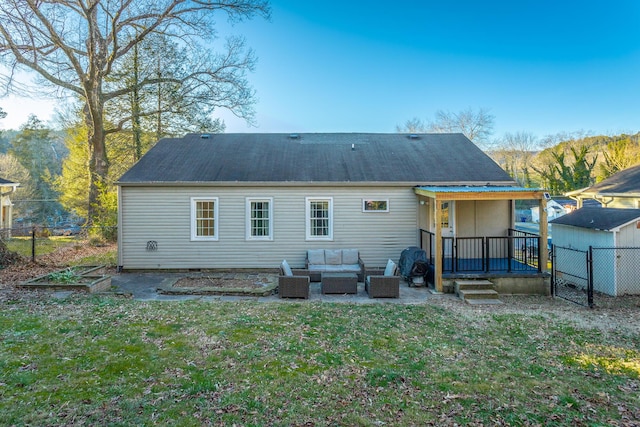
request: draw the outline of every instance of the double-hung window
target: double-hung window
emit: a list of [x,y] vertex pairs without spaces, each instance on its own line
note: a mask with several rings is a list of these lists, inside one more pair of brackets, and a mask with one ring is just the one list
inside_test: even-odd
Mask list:
[[191,197],[191,240],[218,240],[218,198]]
[[320,198],[306,197],[306,240],[333,240],[333,198]]
[[273,198],[247,198],[246,201],[247,223],[247,240],[273,240]]

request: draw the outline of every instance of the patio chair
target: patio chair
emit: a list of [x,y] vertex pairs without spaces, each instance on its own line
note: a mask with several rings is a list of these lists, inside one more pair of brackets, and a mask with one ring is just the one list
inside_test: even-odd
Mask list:
[[365,284],[365,289],[370,298],[399,298],[399,288],[400,276],[396,275],[397,266],[393,261],[389,259],[386,267],[382,275],[370,275],[366,277]]
[[283,260],[280,266],[280,275],[278,279],[278,292],[280,298],[300,298],[309,299],[309,287],[310,283],[309,276],[294,276],[290,267],[286,260]]

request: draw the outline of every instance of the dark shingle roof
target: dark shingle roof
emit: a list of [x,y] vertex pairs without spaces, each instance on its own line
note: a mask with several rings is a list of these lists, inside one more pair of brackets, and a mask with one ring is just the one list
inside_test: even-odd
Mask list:
[[120,178],[119,183],[212,182],[388,182],[435,183],[476,182],[481,185],[491,183],[512,184],[512,178],[462,134],[422,134],[411,137],[405,134],[369,134],[353,133],[331,134],[212,134],[205,138],[198,134],[188,134],[184,138],[162,139],[128,171]]
[[640,193],[640,164],[621,171],[598,183],[588,189],[587,192],[602,193]]
[[16,184],[15,182],[2,178],[0,178],[0,185],[5,184]]
[[608,231],[635,220],[640,219],[640,209],[603,208],[595,207],[584,207],[550,221],[551,224],[569,225],[571,226]]

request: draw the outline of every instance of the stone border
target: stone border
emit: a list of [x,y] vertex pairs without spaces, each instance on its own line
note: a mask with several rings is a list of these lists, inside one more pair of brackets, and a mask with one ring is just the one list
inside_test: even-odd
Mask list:
[[[278,287],[277,277],[263,287],[259,288],[235,288],[231,287],[227,288],[219,287],[200,287],[194,288],[174,287],[174,284],[183,279],[188,278],[198,278],[202,275],[186,275],[171,280],[160,288],[158,288],[158,293],[162,295],[217,295],[240,296],[269,296],[275,293]],[[237,273],[236,275],[242,275],[242,273]],[[237,278],[241,280],[246,278]],[[228,275],[228,272],[223,275]]]

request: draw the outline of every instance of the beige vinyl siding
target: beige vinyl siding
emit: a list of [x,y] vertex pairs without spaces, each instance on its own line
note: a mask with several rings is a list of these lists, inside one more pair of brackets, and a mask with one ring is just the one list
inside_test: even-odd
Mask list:
[[640,199],[636,198],[628,197],[614,197],[611,201],[607,203],[606,207],[611,208],[627,208],[636,209],[639,207],[638,204]]
[[507,235],[507,231],[511,226],[511,201],[507,200],[493,200],[479,201],[473,200],[469,201],[463,200],[461,201],[456,201],[456,237],[463,237],[489,236],[494,237]]
[[[307,248],[357,248],[368,266],[384,266],[388,258],[397,261],[403,248],[418,244],[417,221],[417,200],[412,188],[374,187],[176,187],[145,187],[123,186],[120,192],[120,215],[119,264],[126,269],[271,268],[276,268],[284,258],[294,267],[303,267]],[[218,241],[190,241],[190,201],[192,197],[218,197]],[[307,241],[305,231],[305,197],[331,197],[333,201],[333,241]],[[273,240],[257,241],[246,240],[246,197],[253,198],[273,198]],[[362,199],[389,199],[389,212],[382,213],[362,212]],[[148,241],[157,241],[157,251],[146,250]]]

